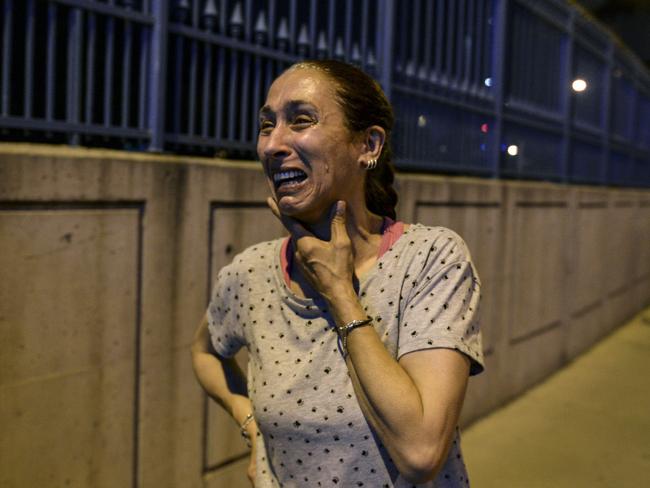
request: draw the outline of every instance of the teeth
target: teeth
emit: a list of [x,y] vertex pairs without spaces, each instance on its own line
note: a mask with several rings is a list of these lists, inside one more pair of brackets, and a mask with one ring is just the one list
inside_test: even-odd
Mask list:
[[284,171],[274,174],[273,178],[275,183],[300,176],[301,176],[305,173],[301,171],[289,170],[291,171]]

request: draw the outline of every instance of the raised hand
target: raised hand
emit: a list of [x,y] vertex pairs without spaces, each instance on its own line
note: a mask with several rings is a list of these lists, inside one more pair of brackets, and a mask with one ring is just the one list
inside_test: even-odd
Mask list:
[[295,261],[303,275],[314,289],[331,305],[338,299],[356,295],[353,285],[354,269],[354,264],[351,241],[346,228],[346,202],[338,201],[333,205],[330,224],[331,236],[329,241],[321,240],[308,230],[299,222],[292,218],[281,214],[276,203],[272,198],[268,198],[267,202],[273,213],[290,233],[294,243],[295,255]]

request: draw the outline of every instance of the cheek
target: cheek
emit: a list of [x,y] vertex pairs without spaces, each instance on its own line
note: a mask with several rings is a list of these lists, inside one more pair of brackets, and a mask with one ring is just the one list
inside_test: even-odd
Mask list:
[[257,140],[256,150],[259,160],[263,160],[263,156],[264,154],[263,150],[264,148],[264,144],[261,138],[259,136]]

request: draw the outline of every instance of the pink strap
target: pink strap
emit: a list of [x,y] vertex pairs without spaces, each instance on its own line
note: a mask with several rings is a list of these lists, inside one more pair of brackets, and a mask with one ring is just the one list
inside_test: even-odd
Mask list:
[[[401,221],[395,221],[385,216],[382,228],[382,240],[379,247],[378,258],[384,255],[402,235],[404,231],[404,223]],[[289,287],[291,282],[290,277],[290,273],[292,264],[293,254],[290,237],[287,237],[282,244],[280,253],[281,267],[285,282]]]
[[283,274],[284,280],[288,287],[290,287],[291,280],[290,279],[290,273],[293,255],[290,245],[291,241],[290,237],[286,237],[282,244],[280,256],[281,262],[281,267]]

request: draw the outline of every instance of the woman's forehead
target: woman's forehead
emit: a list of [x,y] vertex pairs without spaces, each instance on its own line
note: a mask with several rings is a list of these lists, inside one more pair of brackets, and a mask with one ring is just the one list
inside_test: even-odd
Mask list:
[[266,105],[276,109],[276,105],[283,105],[298,100],[319,105],[328,101],[333,101],[334,91],[334,83],[323,73],[314,69],[301,67],[288,70],[275,80],[272,84],[267,95]]

